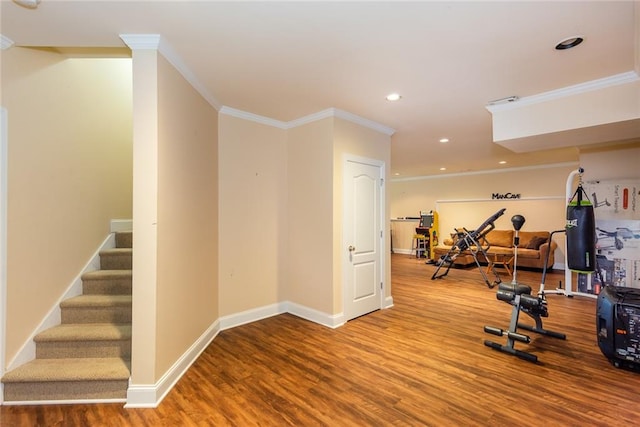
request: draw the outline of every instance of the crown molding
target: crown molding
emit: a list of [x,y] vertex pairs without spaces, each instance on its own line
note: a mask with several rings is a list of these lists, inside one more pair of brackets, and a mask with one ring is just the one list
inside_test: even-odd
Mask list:
[[586,82],[530,96],[521,98],[517,101],[503,104],[490,105],[484,107],[492,113],[503,111],[514,110],[522,107],[576,95],[619,85],[640,81],[640,76],[634,71],[627,72],[607,77]]
[[334,113],[334,116],[360,125],[371,129],[384,134],[388,136],[392,136],[395,132],[395,129],[389,127],[378,123],[373,121],[356,115],[343,110],[337,109],[333,109]]
[[208,92],[202,82],[198,79],[166,40],[158,34],[121,34],[120,37],[131,50],[142,49],[150,49],[157,50],[194,88],[213,108],[219,111],[222,106],[220,102]]
[[5,36],[1,34],[0,35],[0,46],[1,50],[5,50],[13,46],[14,45],[14,41]]
[[327,118],[335,116],[335,112],[333,108],[328,109],[324,110],[296,119],[286,122],[286,128],[290,129],[317,121]]
[[477,175],[494,174],[513,172],[517,172],[529,170],[548,169],[552,168],[571,167],[578,166],[579,162],[564,162],[560,163],[528,166],[507,168],[476,171],[443,174],[437,175],[430,175],[400,178],[391,178],[390,182],[400,182],[424,180],[471,176]]
[[158,50],[160,45],[161,36],[158,34],[120,34],[119,36],[130,49],[133,50],[145,49]]
[[330,117],[340,118],[371,129],[389,136],[392,136],[396,130],[373,121],[348,112],[346,111],[334,108],[330,108],[325,110],[287,122],[287,128],[292,128]]
[[222,104],[210,93],[202,83],[188,67],[181,58],[164,38],[160,39],[159,51],[180,73],[196,90],[212,107],[218,111],[222,108]]
[[219,110],[220,113],[267,125],[286,130],[331,117],[343,119],[374,130],[390,136],[394,134],[396,130],[345,111],[333,108],[326,109],[303,117],[286,122],[280,121],[229,107],[224,106]]
[[285,130],[290,128],[286,122],[279,121],[271,118],[247,112],[241,110],[226,106],[222,106],[219,110],[219,114],[223,114],[266,125],[274,127]]
[[267,125],[286,130],[329,117],[337,117],[371,129],[389,136],[395,133],[394,129],[345,111],[333,108],[328,109],[287,122],[281,121],[267,117],[247,112],[223,105],[208,92],[204,85],[200,82],[166,40],[158,34],[121,34],[120,37],[131,50],[142,49],[154,49],[159,51],[181,74],[198,92],[202,97],[220,113]]

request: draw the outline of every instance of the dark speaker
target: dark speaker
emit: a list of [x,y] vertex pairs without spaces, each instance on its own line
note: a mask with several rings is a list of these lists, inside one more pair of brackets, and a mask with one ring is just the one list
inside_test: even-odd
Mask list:
[[640,289],[610,286],[606,286],[598,295],[597,304],[596,324],[598,344],[601,351],[614,366],[619,367],[625,366],[636,369],[640,369]]

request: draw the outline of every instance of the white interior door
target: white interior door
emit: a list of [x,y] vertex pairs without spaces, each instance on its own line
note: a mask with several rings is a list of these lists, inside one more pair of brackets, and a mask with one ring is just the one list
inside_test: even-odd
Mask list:
[[383,261],[384,233],[382,216],[384,212],[384,164],[378,161],[354,158],[346,158],[344,164],[344,214],[343,229],[344,313],[346,321],[381,308],[383,289]]

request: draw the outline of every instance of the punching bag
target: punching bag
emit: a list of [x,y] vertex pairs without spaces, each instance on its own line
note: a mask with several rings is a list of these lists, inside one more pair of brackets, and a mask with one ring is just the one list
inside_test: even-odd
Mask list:
[[594,208],[580,184],[567,206],[566,227],[567,251],[567,264],[569,269],[581,273],[590,273],[594,272],[596,268],[595,261],[595,253],[596,233]]

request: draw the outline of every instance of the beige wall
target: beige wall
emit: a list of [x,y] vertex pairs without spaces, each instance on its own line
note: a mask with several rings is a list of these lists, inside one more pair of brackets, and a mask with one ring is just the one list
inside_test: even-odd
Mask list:
[[285,282],[284,266],[288,263],[285,256],[287,222],[286,201],[286,132],[278,128],[261,124],[220,113],[219,138],[219,216],[220,220],[219,283],[219,308],[221,317],[277,303],[282,300],[281,287]]
[[[583,180],[596,180],[638,178],[640,174],[637,164],[640,157],[640,141],[623,144],[592,148],[583,148],[579,154],[579,163],[552,167],[531,168],[502,172],[406,180],[396,179],[390,184],[391,218],[417,216],[423,210],[438,210],[440,222],[439,233],[443,241],[454,227],[464,226],[474,228],[490,215],[502,207],[508,208],[506,212],[496,223],[497,228],[511,228],[510,217],[517,213],[524,215],[527,220],[522,230],[563,230],[566,214],[565,200],[566,182],[569,174],[580,166],[584,168]],[[497,201],[489,200],[494,192],[502,193],[509,192],[522,194],[523,200]],[[556,252],[556,264],[564,264],[564,235],[556,235],[559,246]],[[406,247],[398,247],[398,242],[394,241],[394,247],[403,251],[410,251],[410,242]],[[577,184],[577,178],[573,183],[573,189]]]
[[164,374],[218,318],[218,114],[161,55],[158,62],[158,181],[157,290],[156,381]]
[[345,153],[389,162],[390,137],[341,119],[327,118],[285,130],[223,114],[220,118],[220,315],[225,316],[286,301],[326,314],[338,314],[342,309],[342,249],[342,161]]
[[[387,135],[337,117],[334,121],[334,162],[333,195],[334,204],[333,213],[334,220],[333,235],[333,272],[334,294],[333,300],[334,308],[333,313],[343,312],[343,292],[342,285],[343,279],[342,260],[345,249],[343,245],[343,176],[344,156],[347,154],[385,162],[385,182],[389,182],[391,142],[391,137]],[[385,293],[388,298],[391,294],[390,253],[387,249],[390,245],[389,238],[389,225],[388,221],[383,224],[385,239],[382,246],[384,255],[384,271]],[[389,218],[390,199],[388,194],[385,194],[385,210],[383,218]]]
[[[440,242],[456,227],[475,228],[491,215],[502,208],[506,208],[505,214],[495,222],[497,228],[512,229],[510,218],[517,213],[525,216],[526,221],[523,230],[537,231],[542,230],[559,230],[564,228],[566,215],[566,182],[570,172],[578,168],[578,163],[545,167],[461,175],[409,180],[395,180],[390,184],[391,202],[391,218],[414,216],[418,216],[420,211],[436,210],[439,215],[439,228]],[[492,200],[492,193],[508,193],[521,193],[521,200]],[[558,235],[557,240],[560,246],[556,253],[556,263],[564,263],[563,245],[564,235]]]
[[635,178],[640,178],[640,169],[639,165],[640,155],[640,139],[634,143],[630,143],[611,149],[602,148],[584,149],[580,154],[580,163],[584,170],[584,180],[605,180]]
[[13,47],[2,52],[2,104],[8,110],[8,197],[6,360],[8,364],[90,258],[109,232],[109,220],[117,218],[130,218],[132,213],[132,134],[131,111],[131,62],[127,59],[70,59],[48,50]]
[[289,130],[287,143],[288,229],[286,233],[288,245],[286,258],[287,266],[286,299],[294,303],[326,313],[334,314],[334,225],[334,170],[333,144],[334,122],[332,117],[306,124]]

